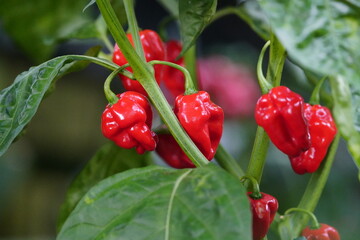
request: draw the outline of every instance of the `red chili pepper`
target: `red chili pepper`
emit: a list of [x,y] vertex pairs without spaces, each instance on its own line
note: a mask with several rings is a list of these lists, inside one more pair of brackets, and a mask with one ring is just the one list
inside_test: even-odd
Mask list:
[[336,134],[337,130],[335,123],[332,117],[331,112],[327,108],[320,105],[311,105],[306,103],[304,109],[304,115],[308,123],[311,140],[311,144],[310,148],[306,151],[302,152],[299,156],[295,157],[290,157],[290,161],[293,169],[297,174],[311,173],[316,171],[326,155],[329,146],[333,140]]
[[[157,33],[151,30],[144,30],[139,32],[141,44],[142,44],[145,56],[147,62],[154,60],[165,60],[165,52],[164,45],[161,39]],[[146,92],[139,82],[135,80],[132,80],[122,75],[119,75],[126,90],[139,92],[146,96],[148,96]],[[119,48],[117,44],[115,44],[113,55],[113,62],[120,66],[128,63],[128,62]],[[154,65],[155,73],[155,78],[158,83],[160,82],[162,71],[163,65]],[[128,38],[132,45],[134,45],[133,40],[131,34],[127,34],[127,38]],[[127,70],[132,72],[131,66],[127,68]]]
[[320,228],[316,229],[312,229],[309,227],[308,227],[303,230],[301,235],[305,237],[308,240],[340,240],[340,236],[337,230],[334,228],[326,224],[320,224]]
[[175,100],[175,104],[174,111],[181,124],[195,144],[207,159],[210,160],[214,157],[222,135],[224,116],[223,109],[212,102],[208,93],[204,91],[200,91],[196,93],[188,95],[179,95]]
[[102,131],[104,136],[115,142],[118,146],[129,149],[135,147],[137,152],[141,154],[145,152],[154,150],[156,146],[156,135],[151,131],[152,119],[152,112],[151,107],[146,97],[139,93],[130,91],[121,94],[118,101],[112,105],[108,105],[102,115]]
[[157,136],[159,140],[156,149],[156,151],[163,160],[168,164],[173,167],[178,169],[187,168],[194,168],[195,166],[183,151],[174,138],[171,134],[161,134]]
[[[177,96],[184,93],[185,89],[185,78],[182,72],[179,70],[169,66],[164,66],[163,69],[163,73],[162,78],[164,82],[167,89],[175,96]],[[178,41],[173,40],[165,43],[166,61],[171,62],[177,64],[181,66],[185,66],[184,59],[185,58],[180,58],[176,60],[176,59],[179,55],[182,49],[182,44]]]
[[261,192],[261,198],[256,199],[252,197],[252,193],[248,191],[248,195],[250,202],[252,212],[253,220],[252,227],[253,225],[253,240],[260,240],[265,237],[273,220],[278,209],[278,202],[276,198],[268,194]]
[[257,102],[255,113],[255,119],[258,125],[264,128],[271,140],[278,149],[290,156],[297,156],[302,152],[306,150],[310,147],[310,137],[307,124],[303,114],[304,108],[304,103],[303,98],[286,87],[281,86],[271,89],[268,93],[263,95]]

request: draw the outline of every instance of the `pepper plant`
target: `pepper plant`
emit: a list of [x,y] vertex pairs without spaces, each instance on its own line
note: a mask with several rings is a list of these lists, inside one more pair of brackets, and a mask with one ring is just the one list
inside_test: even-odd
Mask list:
[[[109,140],[87,164],[70,186],[59,214],[57,239],[157,239],[239,239],[243,240],[264,239],[269,231],[273,234],[271,239],[340,239],[339,234],[332,228],[335,237],[317,237],[327,225],[316,223],[307,229],[330,173],[339,142],[343,138],[357,168],[360,169],[360,144],[358,96],[360,91],[360,56],[357,49],[360,44],[360,5],[355,1],[320,0],[310,1],[249,0],[218,8],[216,0],[158,0],[169,11],[169,17],[162,24],[161,32],[166,32],[166,22],[178,22],[181,39],[163,39],[153,30],[138,27],[133,0],[93,0],[85,7],[94,6],[100,11],[94,27],[98,30],[98,37],[111,52],[95,47],[83,55],[66,55],[53,58],[18,75],[13,84],[0,92],[0,155],[4,154],[14,140],[22,135],[24,129],[30,122],[42,101],[52,90],[57,80],[69,73],[82,70],[92,63],[109,70],[109,75],[104,81],[104,97],[108,102],[101,119],[102,132]],[[246,22],[264,41],[264,46],[259,53],[257,72],[258,81],[262,94],[254,111],[254,120],[258,125],[250,158],[246,169],[242,169],[235,159],[220,142],[223,130],[224,114],[222,108],[212,101],[210,94],[202,90],[197,81],[197,40],[211,23],[229,14],[234,14]],[[283,213],[278,211],[281,202],[268,193],[260,192],[259,187],[261,183],[270,142],[286,155],[295,173],[302,175],[312,174],[297,207]],[[281,84],[283,70],[286,59],[299,67],[309,79],[313,86],[309,103],[295,90]],[[120,159],[145,161],[153,150],[169,167],[153,165],[123,170],[119,163]],[[110,83],[119,76],[126,92],[115,92]],[[163,81],[173,100],[166,99],[160,85]],[[161,126],[152,126],[153,113],[161,117]],[[263,70],[267,50],[269,54],[266,75]],[[118,18],[118,12],[124,13],[126,20]],[[70,35],[75,37],[81,33],[79,29]]]

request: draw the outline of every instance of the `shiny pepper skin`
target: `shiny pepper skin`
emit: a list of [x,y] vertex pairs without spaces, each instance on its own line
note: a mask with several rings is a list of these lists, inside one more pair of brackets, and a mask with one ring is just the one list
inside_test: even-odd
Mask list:
[[[169,66],[164,66],[163,71],[162,79],[166,87],[173,95],[173,96],[177,96],[184,93],[185,89],[185,78],[183,73],[179,70]],[[166,61],[174,63],[184,67],[185,66],[183,57],[176,60],[182,50],[182,46],[180,42],[178,41],[172,40],[165,43]]]
[[337,132],[337,128],[333,119],[331,113],[327,108],[320,105],[311,105],[306,103],[304,109],[304,115],[308,123],[311,140],[311,144],[310,148],[306,151],[302,152],[299,156],[295,157],[290,157],[290,161],[293,169],[296,173],[300,174],[309,173],[315,172],[318,168],[322,161],[325,157],[329,146],[333,140]]
[[[164,44],[159,35],[155,32],[151,30],[144,30],[139,32],[141,42],[144,50],[145,58],[147,62],[154,60],[165,60],[165,51]],[[122,75],[119,75],[123,84],[124,88],[129,91],[135,91],[147,96],[146,92],[139,82],[135,80],[132,80]],[[128,63],[123,54],[119,48],[117,44],[115,44],[113,55],[113,62],[120,66]],[[155,80],[159,83],[161,78],[163,66],[161,65],[154,65],[155,73]],[[126,35],[133,46],[134,45],[131,33]],[[131,67],[125,68],[132,72]]]
[[303,230],[301,235],[305,237],[308,240],[340,240],[340,236],[337,230],[334,228],[328,225],[324,224],[320,224],[320,228],[316,229],[312,229],[309,227],[308,227]]
[[211,101],[208,93],[204,91],[200,91],[196,93],[188,95],[179,95],[175,100],[174,112],[182,126],[198,148],[209,161],[214,157],[222,135],[224,118],[224,113],[221,107],[218,106]]
[[253,218],[253,224],[252,222],[253,230],[253,240],[260,240],[265,237],[273,220],[278,209],[278,202],[276,198],[268,194],[261,192],[262,197],[258,199],[253,199],[249,191],[248,195],[250,202],[251,209]]
[[156,146],[156,135],[151,131],[152,119],[152,112],[151,107],[146,97],[139,93],[131,91],[127,91],[119,95],[119,99],[114,105],[108,105],[102,115],[102,132],[105,137],[115,142],[120,147],[128,149],[135,147],[137,152],[141,154],[145,152],[154,150]]
[[269,93],[265,94],[258,100],[255,111],[255,119],[258,125],[264,128],[271,140],[278,149],[290,156],[297,156],[302,152],[307,150],[310,146],[310,137],[306,120],[304,117],[304,102],[303,98],[286,87],[281,86],[270,89]]
[[172,167],[179,169],[186,168],[194,168],[195,166],[183,151],[174,138],[171,134],[159,134],[158,137],[159,140],[156,149],[156,151],[159,155],[166,163]]

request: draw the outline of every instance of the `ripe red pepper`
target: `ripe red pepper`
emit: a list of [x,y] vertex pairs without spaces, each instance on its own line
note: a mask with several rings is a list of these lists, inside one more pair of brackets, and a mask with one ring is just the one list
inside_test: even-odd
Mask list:
[[[163,69],[163,73],[162,78],[166,87],[173,95],[173,96],[177,96],[184,93],[185,89],[185,78],[183,73],[179,70],[175,68],[168,66],[164,66]],[[182,49],[182,44],[178,41],[173,40],[165,43],[166,61],[174,63],[184,67],[185,66],[184,59],[183,57],[176,60],[176,59],[179,55]]]
[[[139,32],[141,44],[142,44],[145,56],[147,62],[154,60],[165,60],[165,53],[164,44],[161,39],[159,35],[155,32],[151,30],[144,30]],[[135,80],[132,80],[122,75],[119,75],[122,81],[124,88],[129,91],[135,91],[147,96],[146,92],[139,82]],[[113,62],[120,66],[128,63],[128,62],[119,48],[117,44],[115,44],[113,55]],[[155,73],[155,78],[158,83],[160,82],[162,71],[163,65],[154,65]],[[128,38],[132,45],[134,45],[133,40],[131,34],[127,34],[127,38]],[[131,66],[127,68],[127,70],[132,72]]]
[[156,142],[155,133],[151,132],[152,118],[152,112],[151,107],[146,97],[139,93],[130,91],[121,94],[118,101],[112,105],[108,105],[102,115],[102,131],[104,136],[115,142],[118,146],[129,149],[135,147],[137,152],[141,154],[145,152],[154,150],[156,146]]
[[210,160],[214,157],[222,135],[224,116],[222,108],[212,102],[208,93],[204,91],[200,91],[196,93],[188,95],[178,95],[175,101],[174,111],[181,124],[191,139],[207,159]]
[[173,167],[178,169],[187,168],[195,168],[195,166],[183,151],[174,138],[171,134],[161,134],[157,136],[159,140],[156,149],[156,151],[163,160],[168,164]]
[[307,150],[310,146],[310,137],[306,120],[304,117],[304,102],[303,98],[286,87],[281,86],[270,89],[269,93],[263,95],[257,102],[255,113],[255,119],[258,125],[264,128],[271,140],[278,149],[290,156],[297,156],[302,152]]
[[268,194],[261,192],[261,198],[254,198],[251,192],[248,192],[248,196],[250,201],[253,219],[252,227],[253,225],[253,240],[260,240],[265,237],[273,220],[278,209],[278,202],[276,198]]
[[329,146],[333,140],[336,134],[337,130],[335,123],[332,117],[331,112],[327,108],[320,105],[311,105],[306,103],[304,110],[304,115],[308,123],[311,140],[311,144],[310,148],[306,151],[302,152],[299,156],[295,157],[290,157],[290,161],[293,169],[297,174],[311,173],[316,171],[326,155]]
[[337,230],[334,228],[326,224],[320,224],[320,228],[316,229],[312,229],[309,227],[308,227],[303,230],[301,235],[305,237],[308,240],[340,240],[340,236]]

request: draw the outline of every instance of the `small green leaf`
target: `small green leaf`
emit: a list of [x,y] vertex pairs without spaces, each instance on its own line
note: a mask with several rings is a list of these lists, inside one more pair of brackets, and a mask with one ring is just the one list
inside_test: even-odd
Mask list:
[[173,16],[177,17],[179,14],[179,8],[178,10],[179,5],[179,1],[177,0],[157,0],[163,7],[169,11]]
[[82,199],[71,214],[63,226],[57,238],[58,240],[77,239],[99,239],[166,240],[170,239],[175,240],[193,239],[202,240],[251,240],[251,216],[248,199],[244,188],[239,181],[218,167],[212,166],[202,168],[178,170],[153,166],[140,169],[130,170],[110,177],[93,187]]
[[209,22],[212,18],[216,11],[217,4],[217,0],[184,0],[179,2],[179,13],[180,27],[181,37],[183,44],[183,48],[181,54],[182,55],[194,44],[196,40]]
[[303,236],[299,237],[293,240],[308,240],[304,237]]
[[[88,65],[81,61],[86,60],[90,60],[84,56],[61,56],[48,61],[40,65],[33,67],[17,76],[13,84],[0,92],[0,156],[3,155],[15,138],[20,134],[23,129],[30,121],[35,114],[42,100],[47,92],[52,88],[55,81],[62,76],[70,72],[80,70]],[[74,65],[77,61],[81,62],[80,65]]]
[[149,162],[146,158],[147,155],[139,155],[132,149],[124,149],[119,147],[112,142],[109,142],[100,149],[88,163],[72,183],[68,189],[65,200],[61,208],[58,223],[58,228],[59,230],[67,218],[76,205],[89,189],[105,178],[115,174],[130,169],[148,166]]

